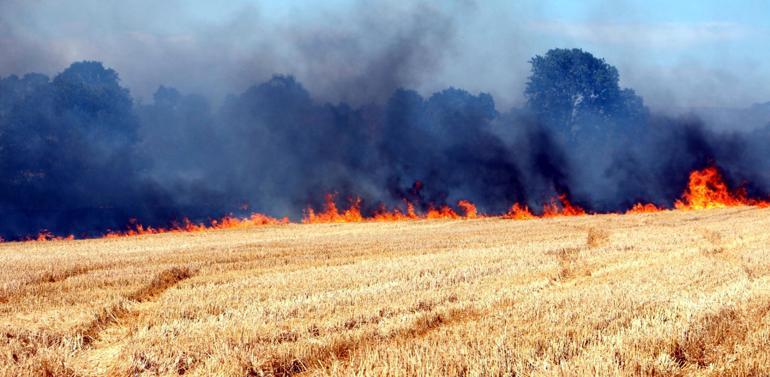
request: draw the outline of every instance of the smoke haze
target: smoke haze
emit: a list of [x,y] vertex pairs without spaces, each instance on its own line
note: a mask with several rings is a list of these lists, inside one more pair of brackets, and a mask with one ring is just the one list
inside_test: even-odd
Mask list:
[[[671,57],[628,55],[613,60],[615,40],[597,40],[602,31],[659,49],[656,33],[678,31],[681,38],[665,48],[674,49],[713,43],[730,43],[753,33],[752,27],[726,24],[595,24],[600,14],[593,11],[581,21],[540,22],[553,16],[553,9],[533,4],[510,7],[459,2],[443,8],[421,3],[398,5],[370,2],[323,7],[273,9],[271,5],[237,3],[217,12],[199,4],[139,2],[121,5],[85,1],[82,8],[55,2],[0,2],[0,83],[0,150],[2,177],[0,236],[13,240],[46,229],[58,234],[92,235],[124,227],[131,221],[162,227],[186,217],[197,221],[254,211],[297,219],[308,206],[320,207],[326,193],[336,193],[339,204],[359,195],[365,213],[410,200],[421,209],[470,199],[485,213],[502,213],[514,202],[537,208],[560,194],[591,211],[619,211],[641,201],[669,207],[681,193],[691,170],[716,164],[733,187],[744,186],[753,197],[770,194],[769,115],[756,102],[769,99],[763,66],[747,69],[738,81],[733,71],[714,76],[714,66],[688,71],[681,82],[669,78],[681,69],[680,61],[658,65]],[[582,78],[561,71],[538,83],[533,56],[550,57],[552,47],[577,44],[610,64],[602,67],[594,57],[568,48],[552,52],[601,70],[574,93],[589,93],[601,84],[608,98],[544,96],[555,83],[582,83]],[[513,26],[483,28],[495,16]],[[650,105],[647,94],[665,99],[669,106]],[[743,105],[721,100],[739,92]],[[712,77],[705,84],[696,77]]]

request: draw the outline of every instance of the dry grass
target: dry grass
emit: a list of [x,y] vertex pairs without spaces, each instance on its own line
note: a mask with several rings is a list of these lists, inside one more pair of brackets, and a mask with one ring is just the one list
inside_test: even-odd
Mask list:
[[271,226],[253,229],[81,241],[0,244],[0,375],[53,375],[86,376],[117,375],[438,375],[552,375],[556,376],[613,375],[704,375],[770,376],[770,232],[770,209],[733,208],[729,209],[632,215],[609,215],[524,221],[493,219],[417,222]]

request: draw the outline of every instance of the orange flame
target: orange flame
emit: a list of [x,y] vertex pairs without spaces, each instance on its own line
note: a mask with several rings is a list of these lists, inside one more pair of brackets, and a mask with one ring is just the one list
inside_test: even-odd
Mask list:
[[396,208],[389,212],[384,205],[381,205],[380,209],[369,219],[373,221],[384,222],[389,222],[411,220],[415,220],[420,218],[415,212],[414,206],[411,202],[405,201],[406,207],[406,212],[402,213],[400,209]]
[[[413,204],[405,199],[405,209],[396,208],[389,210],[383,205],[370,216],[361,215],[361,198],[351,199],[349,208],[343,211],[338,208],[332,194],[327,194],[323,211],[317,213],[313,208],[307,207],[302,223],[335,223],[373,221],[388,222],[427,219],[446,219],[450,220],[482,218],[486,215],[479,214],[475,205],[468,200],[460,200],[457,204],[461,214],[449,206],[431,207],[424,213],[418,215]],[[680,199],[673,204],[675,208],[681,210],[693,210],[747,205],[762,207],[770,207],[770,201],[752,199],[748,199],[742,190],[730,191],[716,167],[708,167],[704,169],[691,172],[687,188]],[[102,237],[111,238],[163,233],[190,232],[237,228],[244,228],[275,224],[289,224],[288,218],[278,219],[254,212],[250,217],[240,218],[231,215],[206,223],[194,223],[186,218],[168,228],[157,228],[144,226],[135,220],[131,220],[128,229],[123,231],[109,231]],[[581,216],[587,214],[584,209],[571,203],[564,193],[543,206],[543,214],[539,216],[533,214],[527,206],[516,203],[501,218],[521,220],[562,216]],[[42,230],[38,235],[25,239],[31,241],[72,240],[74,236],[57,236],[46,230]],[[651,203],[637,203],[625,213],[650,213],[664,210]]]
[[117,238],[153,234],[170,233],[193,232],[200,232],[212,230],[219,230],[237,228],[246,228],[267,225],[287,224],[289,222],[288,218],[278,219],[259,213],[254,213],[244,219],[229,215],[217,220],[211,220],[209,224],[198,223],[194,223],[185,217],[181,223],[172,224],[172,226],[167,228],[162,228],[146,227],[132,219],[128,229],[123,231],[110,231],[103,235],[104,238]]
[[426,219],[459,219],[461,216],[454,211],[450,206],[444,206],[439,208],[429,208],[428,212],[424,215]]
[[363,216],[360,209],[361,199],[357,197],[351,201],[350,208],[341,213],[337,207],[332,194],[327,194],[323,212],[317,213],[311,206],[306,209],[302,222],[307,224],[312,223],[328,223],[361,222],[367,221],[384,222],[403,221],[408,220],[429,219],[433,220],[438,219],[472,219],[484,217],[479,214],[475,205],[469,201],[465,200],[460,200],[457,205],[461,209],[463,214],[458,214],[451,206],[431,207],[422,215],[417,214],[412,203],[405,201],[406,205],[406,211],[396,208],[389,210],[383,205],[371,216]]
[[682,199],[675,202],[675,208],[682,210],[692,210],[729,207],[747,205],[760,205],[765,202],[747,199],[742,192],[730,192],[721,175],[717,168],[712,166],[701,170],[694,171],[690,174],[688,186],[683,195]]
[[535,219],[536,217],[530,210],[526,205],[522,206],[516,202],[508,212],[503,215],[502,218],[509,219],[520,220],[524,220]]
[[558,196],[559,204],[553,198],[550,203],[544,205],[544,212],[542,216],[545,218],[561,216],[581,216],[586,214],[585,210],[578,206],[572,205],[570,201],[567,199],[566,194],[562,194]]
[[[68,240],[72,240],[75,238],[72,234],[65,236],[57,236],[49,231],[44,229],[39,232],[35,237],[29,237],[24,240],[29,241],[51,241]],[[3,242],[1,237],[0,242]]]
[[356,222],[360,222],[364,220],[360,210],[361,198],[355,198],[352,202],[350,208],[343,212],[339,211],[334,200],[334,195],[327,193],[325,201],[325,211],[317,213],[311,208],[307,208],[305,216],[302,221],[304,223],[333,223]]
[[469,219],[474,219],[479,217],[477,209],[475,205],[469,201],[465,200],[461,200],[458,202],[458,206],[464,211],[464,218]]
[[626,211],[627,214],[652,213],[662,211],[662,210],[654,204],[650,203],[646,203],[644,204],[640,203],[636,203],[633,207]]

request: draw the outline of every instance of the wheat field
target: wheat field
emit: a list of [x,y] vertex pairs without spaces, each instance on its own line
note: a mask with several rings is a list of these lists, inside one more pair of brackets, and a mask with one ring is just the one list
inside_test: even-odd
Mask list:
[[644,376],[709,375],[770,376],[770,209],[740,207],[697,211],[669,211],[647,214],[567,217],[521,221],[492,218],[471,220],[341,224],[275,225],[254,228],[105,239],[0,244],[0,374],[7,376],[42,375],[68,376],[137,375],[246,376],[250,375],[529,376],[639,375]]

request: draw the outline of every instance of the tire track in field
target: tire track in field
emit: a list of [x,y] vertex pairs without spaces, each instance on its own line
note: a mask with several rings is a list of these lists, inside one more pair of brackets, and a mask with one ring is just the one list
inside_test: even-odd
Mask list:
[[[180,282],[193,276],[197,272],[187,267],[175,267],[161,271],[146,285],[127,295],[118,302],[103,309],[95,315],[94,319],[85,323],[71,331],[60,333],[24,331],[20,332],[8,330],[1,334],[0,344],[10,344],[14,343],[23,345],[22,349],[27,351],[11,355],[10,359],[17,363],[23,363],[25,359],[33,356],[41,348],[67,348],[74,347],[80,352],[93,349],[94,341],[99,339],[101,333],[119,323],[137,314],[126,308],[131,303],[139,303],[152,301],[168,289]],[[60,281],[76,274],[60,274],[53,277]],[[70,366],[64,366],[68,375],[78,375]],[[25,346],[33,344],[38,345],[34,350]]]
[[[89,265],[76,266],[57,271],[47,271],[40,275],[17,283],[12,287],[0,289],[0,304],[6,304],[13,300],[29,295],[31,289],[43,284],[51,284],[64,282],[68,279],[93,272],[120,268],[124,269],[130,267],[143,265],[139,262],[117,263],[96,263]],[[39,292],[33,292],[35,295]],[[47,289],[55,289],[53,288],[44,288]]]
[[128,302],[140,302],[150,301],[181,281],[189,278],[194,274],[189,267],[174,267],[163,271],[154,277],[152,281],[147,285],[142,287],[125,297],[127,302],[123,301],[103,310],[98,314],[94,320],[87,325],[79,332],[83,339],[83,344],[88,345],[98,338],[99,333],[106,327],[115,323],[124,317],[128,316],[131,312],[124,308]]
[[429,312],[417,318],[411,326],[400,329],[389,334],[384,335],[374,332],[370,332],[358,337],[347,337],[338,339],[331,343],[320,346],[310,352],[310,356],[302,358],[297,358],[292,355],[276,356],[258,366],[250,365],[246,366],[245,371],[246,376],[293,376],[309,371],[311,367],[323,364],[335,359],[348,359],[355,350],[376,344],[397,339],[411,339],[423,336],[443,326],[452,324],[478,320],[485,313],[471,307],[455,308],[440,312]]
[[[98,343],[111,329],[117,326],[128,329],[134,326],[133,322],[139,318],[139,311],[127,308],[129,304],[152,303],[162,294],[182,281],[190,278],[196,274],[197,270],[186,267],[173,267],[162,271],[156,275],[150,283],[125,296],[125,299],[107,308],[102,309],[91,322],[83,326],[78,332],[81,342],[81,352],[74,364],[77,370],[85,371],[85,375],[102,375],[107,374],[119,352],[102,352],[118,344],[123,339],[111,339],[103,344]],[[75,372],[76,376],[81,374]]]

